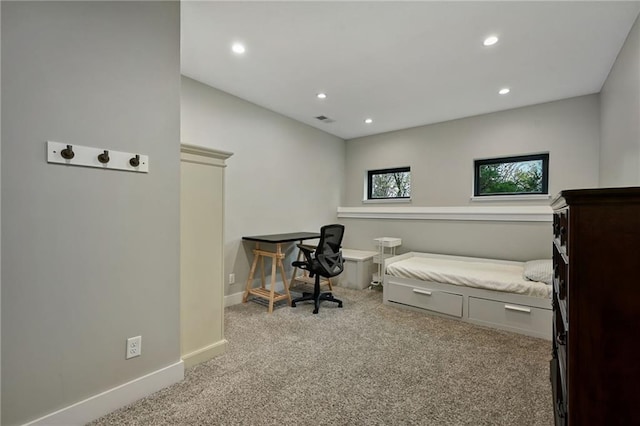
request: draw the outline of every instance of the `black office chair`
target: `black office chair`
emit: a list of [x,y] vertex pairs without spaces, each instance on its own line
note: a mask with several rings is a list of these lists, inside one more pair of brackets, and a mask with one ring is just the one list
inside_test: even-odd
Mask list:
[[344,231],[344,226],[339,224],[324,225],[320,230],[321,235],[318,245],[314,250],[302,244],[298,244],[299,249],[303,252],[306,260],[293,262],[292,266],[309,271],[309,277],[315,277],[314,293],[303,293],[303,296],[292,300],[291,306],[296,308],[296,303],[300,302],[313,300],[315,304],[314,314],[318,314],[320,301],[330,301],[338,303],[338,307],[342,309],[342,301],[335,298],[331,292],[320,293],[320,276],[328,278],[339,275],[343,270],[343,262],[342,253],[340,249]]

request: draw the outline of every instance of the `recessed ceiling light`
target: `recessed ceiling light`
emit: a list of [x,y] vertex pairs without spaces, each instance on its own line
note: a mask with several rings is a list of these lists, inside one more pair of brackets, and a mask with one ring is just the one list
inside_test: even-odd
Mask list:
[[500,89],[498,93],[501,95],[505,95],[509,93],[510,91],[510,89],[508,88],[503,88],[501,89]]
[[328,96],[324,93],[318,93],[317,96],[317,98],[322,99],[328,98],[326,97]]
[[498,41],[498,37],[496,36],[490,36],[486,38],[483,43],[484,46],[491,46],[497,43]]
[[237,42],[232,45],[232,51],[237,54],[241,54],[245,53],[246,50],[244,45],[241,43]]
[[367,118],[363,121],[367,124],[370,124],[374,121],[370,118]]

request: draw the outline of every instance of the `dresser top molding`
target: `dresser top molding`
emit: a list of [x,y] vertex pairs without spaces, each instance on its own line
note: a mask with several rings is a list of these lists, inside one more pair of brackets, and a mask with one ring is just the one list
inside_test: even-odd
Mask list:
[[599,204],[620,203],[640,203],[640,187],[622,187],[618,188],[605,188],[585,189],[563,190],[551,200],[551,205],[553,209],[561,208],[568,204],[574,205],[595,203]]

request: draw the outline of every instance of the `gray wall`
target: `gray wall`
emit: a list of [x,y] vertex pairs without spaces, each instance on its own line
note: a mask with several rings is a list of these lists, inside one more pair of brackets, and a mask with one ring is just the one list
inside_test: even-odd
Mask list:
[[[550,173],[549,190],[552,195],[563,189],[596,186],[598,178],[599,103],[597,94],[500,112],[350,140],[347,146],[346,206],[361,206],[363,197],[363,180],[367,170],[409,165],[412,171],[412,206],[448,206],[487,205],[487,202],[471,202],[470,197],[472,192],[473,160],[477,159],[544,152],[550,152]],[[548,201],[540,200],[529,204],[548,204]]]
[[547,222],[506,222],[427,220],[353,219],[341,219],[341,223],[345,224],[345,247],[367,250],[376,250],[373,239],[377,237],[402,237],[402,245],[396,249],[398,254],[412,251],[521,261],[551,257],[551,225]]
[[640,18],[638,18],[631,30],[620,52],[601,91],[601,138],[600,161],[600,187],[635,186],[640,185]]
[[[181,98],[181,136],[182,142],[233,152],[225,171],[225,295],[243,291],[248,276],[253,244],[241,242],[242,236],[303,231],[317,231],[321,225],[336,222],[336,209],[342,201],[342,184],[344,180],[345,144],[343,140],[183,76]],[[228,273],[236,273],[236,284],[228,285]],[[289,266],[293,250],[290,245],[289,257],[284,263]]]
[[[179,24],[179,3],[173,2],[2,2],[2,309],[2,425],[23,423],[179,361],[180,355],[179,326]],[[149,154],[150,174],[140,174],[47,164],[45,142],[49,140]],[[142,334],[142,356],[125,362],[125,340]]]
[[[550,175],[549,190],[552,195],[563,189],[593,187],[598,185],[599,124],[599,99],[597,94],[581,97],[367,137],[347,141],[346,172],[346,206],[363,206],[363,183],[367,170],[411,165],[412,175],[412,206],[444,206],[549,205],[549,200],[521,201],[471,201],[474,159],[544,152],[550,152]],[[394,220],[347,219],[348,230],[345,235],[345,246],[364,249],[374,249],[372,238],[383,236],[402,237],[404,242],[399,252],[412,250],[522,260],[550,256],[550,228],[548,223],[524,223]],[[385,204],[399,209],[406,204]]]

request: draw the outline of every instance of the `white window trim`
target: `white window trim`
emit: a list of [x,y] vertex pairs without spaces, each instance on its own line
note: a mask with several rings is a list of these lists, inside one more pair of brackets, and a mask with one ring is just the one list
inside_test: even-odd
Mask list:
[[[394,198],[368,199],[368,172],[372,170],[380,170],[378,169],[367,169],[365,172],[363,186],[363,203],[390,203],[388,202],[411,203],[411,197],[407,198]],[[389,167],[392,168],[409,168],[409,173],[411,173],[411,166],[400,166],[398,167]]]
[[520,194],[516,195],[503,195],[481,196],[470,196],[471,201],[476,202],[489,201],[509,201],[532,200],[549,200],[552,196],[549,194]]
[[[527,194],[502,195],[480,196],[475,196],[475,162],[479,160],[494,159],[494,157],[486,157],[484,158],[474,158],[472,164],[471,196],[470,198],[472,202],[479,201],[502,201],[537,200],[550,199],[551,197],[550,193],[544,194],[533,194],[535,193]],[[548,151],[539,152],[509,155],[504,157],[495,157],[495,159],[514,157],[536,155],[541,155],[548,154],[550,162],[550,152]],[[548,176],[549,182],[550,180],[550,176]],[[548,172],[550,175],[550,170]]]
[[365,204],[389,203],[411,203],[411,198],[386,198],[384,199],[364,199],[361,201]]

